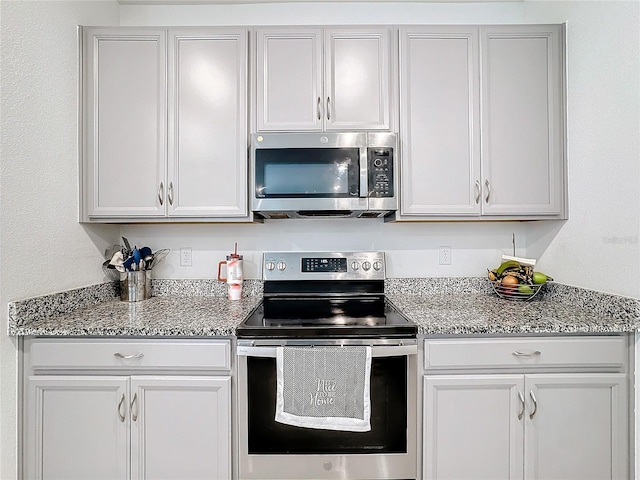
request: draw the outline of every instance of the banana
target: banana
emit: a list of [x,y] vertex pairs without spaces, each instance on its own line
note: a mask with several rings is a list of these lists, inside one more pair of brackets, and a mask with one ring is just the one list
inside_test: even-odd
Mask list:
[[498,280],[495,272],[497,271],[493,270],[494,271],[487,269],[489,281],[494,281]]
[[500,265],[496,271],[496,276],[499,277],[507,270],[510,269],[520,269],[522,265],[518,262],[514,260],[510,260],[505,262],[504,262]]

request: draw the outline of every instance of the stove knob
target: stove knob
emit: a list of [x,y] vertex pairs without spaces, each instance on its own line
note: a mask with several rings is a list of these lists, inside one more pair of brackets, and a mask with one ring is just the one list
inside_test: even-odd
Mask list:
[[284,261],[281,261],[277,263],[277,266],[278,270],[283,271],[286,269],[286,265]]
[[378,271],[382,269],[382,263],[378,261],[377,261],[373,263],[373,266],[374,270]]
[[352,269],[352,270],[357,271],[359,269],[359,265],[358,263],[354,261],[351,265]]
[[368,261],[364,261],[362,264],[362,268],[366,271],[368,271],[371,267],[371,263]]
[[268,261],[266,264],[266,269],[269,271],[273,271],[275,268],[275,263],[271,261]]

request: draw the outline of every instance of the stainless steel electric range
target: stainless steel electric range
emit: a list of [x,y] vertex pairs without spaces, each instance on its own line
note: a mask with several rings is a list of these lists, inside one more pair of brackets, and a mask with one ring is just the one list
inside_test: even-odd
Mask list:
[[[384,297],[385,257],[383,252],[276,252],[263,254],[264,301],[237,330],[238,346],[239,479],[417,479],[417,434],[416,430],[417,388],[417,326],[403,315]],[[275,421],[276,347],[291,345],[311,347],[321,345],[370,345],[372,353],[370,392],[371,400],[371,431],[365,432],[331,431],[290,426]]]

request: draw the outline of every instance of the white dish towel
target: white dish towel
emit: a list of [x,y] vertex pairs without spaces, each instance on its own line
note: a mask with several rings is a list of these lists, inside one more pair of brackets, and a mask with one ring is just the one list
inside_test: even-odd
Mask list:
[[370,420],[371,407],[370,398],[371,346],[320,346],[316,347],[277,347],[277,387],[275,420],[280,423],[309,428],[362,432],[371,431]]

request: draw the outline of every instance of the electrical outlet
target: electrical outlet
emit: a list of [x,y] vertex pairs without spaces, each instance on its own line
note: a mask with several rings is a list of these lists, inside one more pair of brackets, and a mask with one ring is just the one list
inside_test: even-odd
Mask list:
[[451,247],[447,246],[440,246],[439,249],[439,264],[442,265],[451,265]]
[[180,248],[180,266],[183,267],[188,267],[192,266],[192,250],[190,247]]

